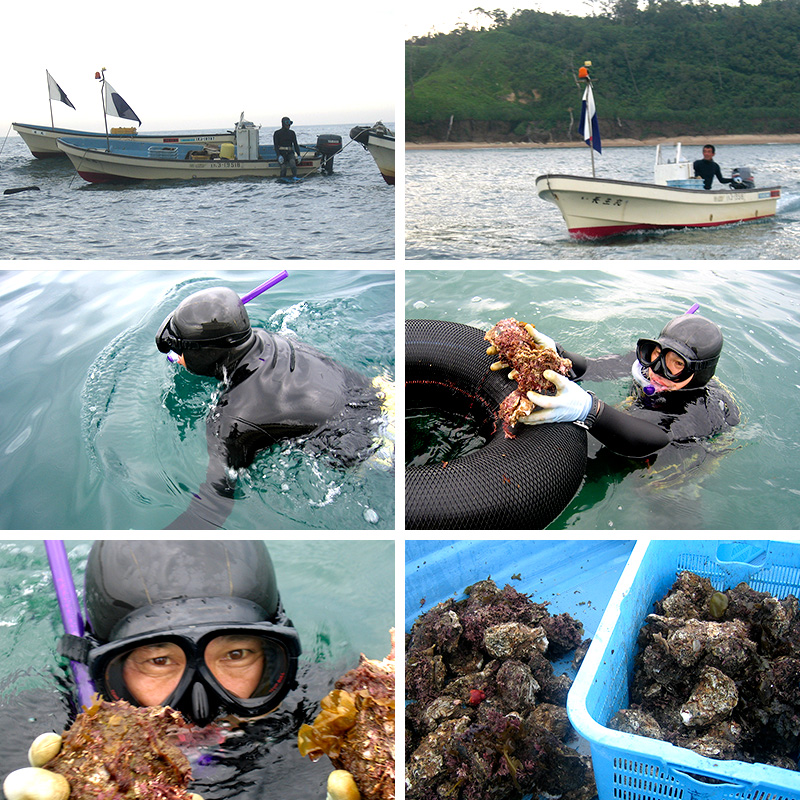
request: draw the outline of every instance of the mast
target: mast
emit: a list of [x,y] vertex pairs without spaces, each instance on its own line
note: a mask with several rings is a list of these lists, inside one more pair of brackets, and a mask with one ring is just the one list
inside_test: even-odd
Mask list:
[[105,77],[104,75],[106,68],[102,67],[100,72],[96,72],[95,78],[101,81],[101,99],[103,110],[105,134],[106,134],[107,152],[110,152],[110,144],[107,120],[105,93]]

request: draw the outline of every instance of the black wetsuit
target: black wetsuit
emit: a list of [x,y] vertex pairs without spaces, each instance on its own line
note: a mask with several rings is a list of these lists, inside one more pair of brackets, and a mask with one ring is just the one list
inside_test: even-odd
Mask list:
[[300,150],[296,135],[293,130],[283,127],[273,132],[273,144],[277,155],[282,155],[286,157],[292,156],[296,153],[299,157]]
[[712,187],[713,179],[715,177],[722,183],[730,184],[732,179],[723,177],[719,165],[713,160],[699,159],[694,161],[693,166],[695,176],[701,177],[704,182],[704,189],[709,191]]
[[[634,458],[646,458],[672,443],[696,441],[710,437],[738,424],[739,412],[734,400],[721,384],[713,379],[706,385],[695,389],[688,388],[670,392],[661,392],[648,396],[634,384],[632,406],[623,412],[602,402],[596,421],[590,426],[590,433],[601,443],[617,454]],[[560,354],[573,361],[573,373],[576,380],[597,381],[628,376],[636,354],[589,359],[559,349]]]
[[230,370],[223,394],[207,418],[207,437],[209,464],[205,482],[193,496],[188,509],[168,528],[187,529],[221,527],[233,507],[236,471],[251,464],[257,452],[287,438],[308,436],[312,451],[320,452],[345,465],[356,462],[368,455],[374,445],[370,422],[379,414],[379,399],[368,379],[307,345],[255,328],[254,343]]

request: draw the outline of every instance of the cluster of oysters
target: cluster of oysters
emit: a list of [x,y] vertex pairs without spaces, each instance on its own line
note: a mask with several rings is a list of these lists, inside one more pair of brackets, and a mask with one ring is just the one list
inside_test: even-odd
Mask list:
[[327,754],[335,769],[328,781],[329,797],[371,800],[395,800],[395,640],[392,628],[390,655],[381,661],[369,659],[362,654],[358,666],[337,679],[333,690],[321,702],[321,710],[312,725],[303,724],[298,733],[298,747],[301,755],[316,760]]
[[656,604],[640,633],[631,692],[631,707],[618,712],[608,724],[611,728],[669,742],[711,758],[758,762],[797,771],[800,752],[800,610],[797,598],[789,594],[783,601],[742,583],[725,592],[715,591],[709,580],[688,571],[681,572],[665,598]]
[[486,354],[498,356],[498,361],[491,365],[493,370],[511,367],[509,377],[517,381],[518,387],[503,400],[498,413],[503,422],[507,437],[512,437],[511,428],[534,410],[534,405],[527,396],[528,391],[554,396],[556,390],[553,384],[542,375],[548,369],[564,375],[568,374],[572,366],[572,362],[559,356],[556,352],[537,343],[533,334],[534,326],[509,317],[500,321],[485,334],[484,339],[490,343]]
[[550,615],[545,604],[536,603],[507,584],[501,591],[490,578],[467,588],[465,601],[446,600],[422,615],[413,626],[406,643],[406,792],[407,800],[504,800],[529,794],[558,796],[565,800],[591,800],[596,793],[590,759],[565,744],[573,734],[564,705],[572,680],[565,674],[557,675],[552,662],[578,650],[578,662],[590,642],[583,640],[583,625],[567,614]]

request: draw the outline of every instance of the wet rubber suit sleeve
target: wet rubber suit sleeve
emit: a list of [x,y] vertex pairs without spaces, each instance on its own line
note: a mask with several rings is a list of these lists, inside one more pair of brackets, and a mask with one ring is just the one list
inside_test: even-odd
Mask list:
[[[596,400],[597,410],[593,406],[594,415],[590,412],[591,423],[589,427],[590,433],[604,445],[617,454],[633,458],[644,458],[656,452],[667,445],[671,440],[670,435],[656,425],[646,420],[638,419]],[[570,353],[559,346],[559,354],[573,362],[572,370],[576,379],[593,380],[597,381],[624,377],[630,374],[630,366],[635,356],[634,352],[619,356],[608,356],[596,359],[588,359],[582,356]]]

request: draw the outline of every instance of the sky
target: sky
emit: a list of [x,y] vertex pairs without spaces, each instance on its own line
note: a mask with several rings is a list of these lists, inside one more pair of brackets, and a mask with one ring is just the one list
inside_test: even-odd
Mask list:
[[[240,116],[269,128],[280,127],[280,118],[289,114],[296,125],[395,123],[395,100],[400,90],[402,49],[394,3],[362,4],[315,1],[279,7],[272,3],[155,3],[135,8],[115,2],[79,7],[54,0],[44,0],[32,8],[15,4],[7,11],[0,50],[0,144],[12,122],[50,125],[46,69],[77,108],[52,101],[55,126],[103,131],[103,114],[99,82],[93,76],[105,66],[107,80],[142,120],[142,130],[229,129]],[[109,116],[109,127],[132,124]],[[120,8],[132,9],[128,16],[121,15]]]

